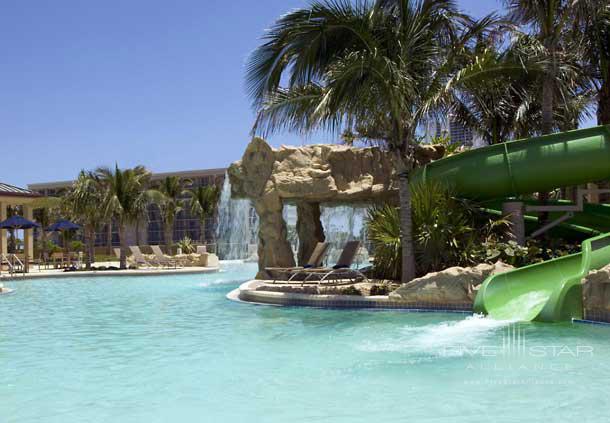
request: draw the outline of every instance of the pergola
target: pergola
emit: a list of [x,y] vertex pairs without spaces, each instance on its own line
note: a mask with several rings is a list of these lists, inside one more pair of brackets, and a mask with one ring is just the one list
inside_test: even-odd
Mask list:
[[[32,202],[42,196],[33,191],[0,182],[0,222],[7,219],[7,212],[8,208],[18,206],[22,208],[23,212],[23,217],[29,220],[33,220],[33,211]],[[33,257],[34,244],[33,229],[28,229],[24,231],[24,247],[26,255],[31,258]],[[8,254],[7,237],[7,230],[0,230],[0,254]]]

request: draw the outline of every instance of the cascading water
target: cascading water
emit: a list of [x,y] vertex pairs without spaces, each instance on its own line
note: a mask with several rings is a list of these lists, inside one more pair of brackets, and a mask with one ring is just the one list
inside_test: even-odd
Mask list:
[[258,217],[252,206],[251,201],[247,199],[235,199],[231,198],[231,187],[228,175],[225,175],[223,186],[220,197],[218,210],[219,222],[217,229],[218,248],[217,249],[219,258],[223,260],[255,260],[258,231]]
[[[355,259],[360,263],[368,262],[366,225],[365,221],[367,206],[355,204],[349,205],[331,205],[321,206],[321,222],[324,229],[326,241],[330,244],[330,248],[327,254],[327,263],[332,264],[336,263],[345,243],[350,240],[360,240],[364,248],[361,249],[361,254]],[[297,218],[296,207],[292,205],[285,205],[283,210],[284,220],[286,221],[288,232],[288,238],[294,253],[298,250],[298,237],[296,231],[296,222]]]
[[336,263],[345,243],[350,240],[360,240],[362,247],[360,253],[356,259],[358,263],[368,262],[367,245],[367,237],[365,221],[367,208],[367,205],[350,204],[352,205],[330,205],[321,207],[321,221],[324,229],[326,240],[331,246],[328,255],[328,263]]
[[[231,187],[229,179],[226,174],[220,197],[218,212],[219,216],[219,222],[217,230],[218,247],[217,249],[219,257],[224,260],[255,260],[258,231],[258,217],[252,206],[251,201],[247,199],[231,199]],[[327,241],[331,246],[328,255],[327,263],[334,264],[342,250],[345,243],[349,240],[360,240],[363,246],[367,247],[367,241],[365,220],[367,207],[363,205],[336,205],[330,204],[321,206],[321,220]],[[287,225],[289,241],[295,254],[298,248],[298,237],[296,231],[296,207],[292,205],[285,205],[283,214]],[[357,260],[360,264],[369,260],[364,247]]]

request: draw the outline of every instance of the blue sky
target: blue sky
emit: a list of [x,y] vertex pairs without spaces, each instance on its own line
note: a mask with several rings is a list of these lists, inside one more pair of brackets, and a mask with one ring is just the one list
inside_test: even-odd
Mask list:
[[[248,141],[253,116],[244,88],[244,63],[249,53],[256,47],[263,32],[280,14],[307,3],[303,0],[239,0],[235,1],[203,0],[108,0],[95,2],[78,0],[43,0],[36,2],[17,0],[4,0],[0,20],[0,90],[2,102],[0,108],[0,142],[3,148],[16,145],[27,158],[4,154],[0,167],[0,180],[19,185],[35,182],[71,179],[82,169],[117,163],[122,167],[143,164],[155,172],[227,166],[230,162],[239,159]],[[492,0],[459,0],[459,4],[467,11],[480,17],[499,6]],[[324,135],[304,140],[289,134],[279,134],[270,139],[273,145],[332,141]]]

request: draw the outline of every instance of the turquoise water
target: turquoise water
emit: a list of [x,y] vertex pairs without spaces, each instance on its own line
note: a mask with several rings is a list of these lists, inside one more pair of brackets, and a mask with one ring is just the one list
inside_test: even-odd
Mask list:
[[0,422],[273,422],[484,422],[563,421],[606,422],[610,403],[610,327],[586,325],[511,324],[456,314],[325,310],[256,306],[227,301],[224,295],[254,273],[254,266],[232,266],[215,275],[45,280],[5,283],[17,292],[0,298]]

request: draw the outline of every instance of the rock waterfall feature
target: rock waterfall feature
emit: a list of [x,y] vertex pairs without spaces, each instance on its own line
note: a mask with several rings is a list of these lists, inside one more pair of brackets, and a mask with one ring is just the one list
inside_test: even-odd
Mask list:
[[[232,164],[228,170],[233,198],[247,198],[251,200],[259,217],[259,243],[258,247],[259,267],[258,278],[266,278],[264,268],[277,266],[288,267],[296,265],[287,237],[287,229],[282,212],[284,204],[296,204],[298,219],[297,230],[299,237],[299,263],[307,260],[316,242],[324,240],[324,231],[320,222],[320,205],[327,203],[337,204],[372,203],[387,201],[396,201],[397,191],[390,154],[377,147],[358,148],[331,144],[273,148],[261,138],[254,138],[247,147],[241,160]],[[437,146],[418,147],[415,155],[428,161],[442,157],[445,150]]]

